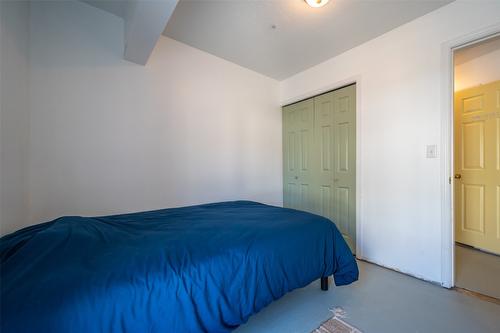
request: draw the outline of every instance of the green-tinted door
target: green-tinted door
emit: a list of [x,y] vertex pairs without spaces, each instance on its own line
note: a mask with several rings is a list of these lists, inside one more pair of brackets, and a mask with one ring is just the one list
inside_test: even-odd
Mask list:
[[355,112],[355,86],[353,85],[306,100],[283,108],[284,176],[284,206],[313,212],[326,217],[334,221],[354,253],[355,250],[356,210],[355,197],[356,152],[355,131],[356,127]]
[[352,85],[347,87],[334,91],[334,131],[335,135],[334,158],[335,162],[334,175],[334,196],[335,200],[334,207],[334,220],[354,254],[356,242],[356,109],[355,86]]
[[284,157],[283,161],[284,169],[284,206],[311,212],[314,212],[314,203],[312,183],[314,174],[312,169],[314,148],[313,145],[313,125],[314,109],[312,100],[307,100],[283,108],[283,147]]
[[328,218],[333,221],[335,220],[335,200],[334,196],[335,192],[334,188],[335,166],[335,157],[334,106],[334,92],[321,95],[314,98],[315,114],[315,148],[316,162],[315,183],[317,207],[316,213],[320,215]]

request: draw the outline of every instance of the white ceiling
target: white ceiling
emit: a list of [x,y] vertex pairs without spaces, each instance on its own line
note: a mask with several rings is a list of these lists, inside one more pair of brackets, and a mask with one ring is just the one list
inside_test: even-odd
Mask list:
[[322,8],[311,8],[302,0],[222,0],[180,0],[163,34],[184,43],[276,79],[281,80],[333,57],[399,26],[453,1],[451,0],[332,0]]

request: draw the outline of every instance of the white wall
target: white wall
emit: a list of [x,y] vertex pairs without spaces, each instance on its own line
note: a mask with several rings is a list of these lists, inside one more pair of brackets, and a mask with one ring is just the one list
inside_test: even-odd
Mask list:
[[454,87],[455,91],[459,91],[468,88],[500,80],[500,49],[499,49],[468,61],[457,66],[455,66],[455,74]]
[[67,214],[94,215],[136,211],[224,200],[247,199],[280,205],[282,201],[281,115],[279,105],[278,82],[165,37],[161,38],[146,67],[122,60],[124,20],[80,2],[33,2],[31,9],[31,153],[30,186],[32,202],[30,223],[37,223]]
[[0,111],[0,235],[13,230],[18,226],[28,223],[29,196],[28,187],[29,163],[29,104],[28,100],[29,82],[28,64],[29,34],[29,3],[22,1],[0,1]]
[[441,281],[441,159],[425,159],[425,146],[429,144],[439,144],[441,139],[441,99],[447,97],[440,94],[442,74],[442,44],[490,25],[500,23],[500,2],[484,2],[458,1],[439,9],[286,80],[281,83],[281,99],[283,104],[306,97],[333,87],[338,83],[358,79],[359,109],[359,172],[361,213],[358,217],[361,224],[361,255],[368,260],[434,281]]

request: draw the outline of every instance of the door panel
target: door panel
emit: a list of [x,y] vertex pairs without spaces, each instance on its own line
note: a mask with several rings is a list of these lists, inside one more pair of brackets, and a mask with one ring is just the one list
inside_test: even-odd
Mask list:
[[476,122],[462,123],[462,168],[463,170],[467,169],[471,170],[476,169],[484,169],[484,121],[474,121]]
[[[496,121],[496,127],[495,131],[497,135],[496,140],[497,144],[498,142],[499,144],[496,145],[496,170],[500,172],[500,118],[497,118]],[[500,106],[498,106],[498,109],[500,109]],[[500,91],[499,94],[500,96]]]
[[317,210],[317,214],[321,215],[333,221],[335,209],[335,199],[333,191],[334,163],[334,121],[333,123],[334,108],[333,93],[327,93],[314,98],[315,118],[315,140],[319,153],[319,161],[316,172],[315,186],[319,192],[319,199],[318,201],[320,205]]
[[320,187],[320,201],[321,205],[319,211],[319,215],[326,217],[333,216],[333,201],[332,190],[331,186],[327,185],[324,185]]
[[467,97],[462,100],[463,107],[463,111],[464,113],[468,113],[477,111],[481,111],[483,108],[483,97],[484,97],[481,93],[480,95]]
[[313,211],[314,204],[311,182],[313,171],[311,167],[314,150],[313,143],[313,115],[314,109],[312,100],[307,100],[283,108],[283,121],[284,153],[283,160],[286,161],[284,167],[284,184],[288,184],[284,192],[284,207],[295,208],[307,211]]
[[311,198],[311,192],[310,194],[309,184],[302,184],[304,183],[300,184],[300,197],[298,205],[296,206],[297,208],[302,210],[307,211],[309,207]]
[[484,196],[484,185],[478,185],[462,184],[462,231],[468,231],[484,233],[484,211],[485,207]]
[[495,204],[497,209],[496,216],[496,237],[497,241],[500,241],[500,186],[497,186],[496,189],[496,202]]
[[492,83],[468,89],[455,93],[454,127],[455,137],[455,235],[456,241],[494,253],[500,254],[500,131],[500,103],[499,98],[500,80]]
[[287,151],[287,160],[286,158],[287,163],[287,167],[288,171],[293,172],[295,171],[295,132],[289,132],[285,135],[287,135],[287,144],[288,142]]
[[321,157],[321,170],[327,172],[332,171],[332,165],[331,165],[333,157],[333,130],[331,125],[321,125],[321,139],[320,143]]
[[349,134],[349,128],[351,124],[348,122],[345,122],[337,124],[338,145],[337,154],[337,172],[349,172],[349,155],[350,151]]
[[356,138],[355,134],[356,126],[356,107],[355,86],[352,85],[333,92],[334,104],[334,127],[336,130],[335,136],[334,155],[336,159],[336,167],[334,170],[333,181],[335,192],[335,211],[334,218],[340,230],[353,252],[355,251],[356,239],[356,152]]
[[339,224],[339,228],[343,231],[343,233],[348,235],[350,230],[349,221],[349,188],[343,187],[337,187],[336,190],[337,205],[336,206],[337,216],[337,220]]
[[355,201],[355,92],[355,86],[350,86],[314,98],[315,112],[315,142],[318,147],[319,161],[317,172],[317,187],[320,193],[318,214],[326,217],[334,221],[354,253],[355,249],[355,223],[356,219],[355,212],[356,208]]
[[301,171],[308,171],[309,169],[309,157],[311,146],[310,148],[311,138],[310,139],[311,134],[308,129],[301,129],[300,132],[300,144],[299,148],[300,154],[300,163]]
[[298,203],[298,196],[297,185],[294,183],[290,183],[286,184],[286,189],[284,197],[287,198],[287,202],[286,207],[296,207]]

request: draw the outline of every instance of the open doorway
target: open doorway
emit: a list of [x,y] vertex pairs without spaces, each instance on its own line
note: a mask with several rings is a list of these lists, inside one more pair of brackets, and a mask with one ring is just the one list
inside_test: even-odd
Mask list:
[[500,285],[498,278],[500,274],[500,35],[454,50],[454,105],[453,120],[454,191],[453,196],[454,216],[455,286],[484,295],[500,299]]

